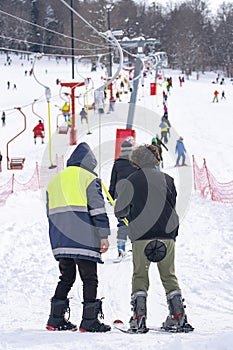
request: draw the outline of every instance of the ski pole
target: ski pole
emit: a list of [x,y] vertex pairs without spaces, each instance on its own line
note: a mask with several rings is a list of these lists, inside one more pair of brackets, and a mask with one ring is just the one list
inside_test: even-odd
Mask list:
[[[105,185],[101,179],[102,187],[111,205],[114,207],[115,204],[113,199],[109,192],[108,191]],[[124,223],[127,227],[128,226],[128,222],[127,218],[123,217],[125,218],[121,218],[121,219]]]

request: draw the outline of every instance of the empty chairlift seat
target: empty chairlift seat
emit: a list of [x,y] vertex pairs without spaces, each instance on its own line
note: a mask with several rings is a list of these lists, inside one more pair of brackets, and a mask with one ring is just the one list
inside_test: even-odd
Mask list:
[[24,161],[25,163],[25,158],[21,158],[19,157],[17,158],[12,158],[10,161],[9,166],[10,164],[10,169],[19,169],[19,170],[23,169]]
[[67,123],[65,123],[60,126],[58,126],[58,133],[61,134],[67,134],[68,132],[68,130],[69,128]]

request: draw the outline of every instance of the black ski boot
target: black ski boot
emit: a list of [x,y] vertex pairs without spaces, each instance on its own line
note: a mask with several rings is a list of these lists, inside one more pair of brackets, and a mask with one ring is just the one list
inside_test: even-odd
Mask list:
[[147,333],[149,329],[146,326],[147,309],[146,304],[147,293],[143,291],[136,291],[132,296],[131,302],[133,314],[129,322],[130,324],[130,331],[133,333]]
[[79,329],[80,332],[106,332],[111,330],[110,326],[100,322],[98,319],[98,315],[100,314],[100,318],[103,319],[104,317],[102,310],[102,300],[98,299],[97,300],[93,302],[83,303],[83,314],[81,323]]
[[[49,318],[47,324],[46,329],[52,331],[63,331],[68,330],[73,331],[77,331],[77,326],[68,321],[69,320],[70,312],[69,303],[69,299],[61,300],[53,297],[51,300],[51,310]],[[68,312],[68,320],[64,317],[66,312]]]
[[165,322],[163,322],[162,328],[168,331],[177,332],[186,332],[193,331],[194,329],[187,321],[187,317],[185,313],[185,306],[183,303],[184,299],[182,299],[181,292],[180,290],[174,290],[167,295],[167,301],[169,309],[169,316],[167,316],[167,318]]

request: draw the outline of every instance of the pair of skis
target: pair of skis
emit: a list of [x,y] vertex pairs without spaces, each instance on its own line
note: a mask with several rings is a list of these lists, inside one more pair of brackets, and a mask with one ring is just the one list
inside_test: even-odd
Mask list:
[[113,322],[113,327],[123,333],[128,334],[144,334],[150,331],[160,333],[188,333],[194,330],[194,328],[189,324],[188,323],[186,324],[182,327],[172,327],[168,328],[158,327],[148,327],[142,330],[143,331],[138,330],[134,330],[127,327],[121,320],[118,319]]

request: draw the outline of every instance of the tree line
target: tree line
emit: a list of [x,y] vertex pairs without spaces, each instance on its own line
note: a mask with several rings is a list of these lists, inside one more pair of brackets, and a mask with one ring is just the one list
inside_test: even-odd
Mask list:
[[[112,2],[104,0],[66,0],[68,5],[72,5],[75,11],[72,16],[70,9],[58,0],[1,0],[0,9],[0,44],[1,48],[68,56],[72,54],[93,57],[103,53],[103,64],[108,62],[108,47],[106,43],[88,24],[92,25],[98,32],[105,32],[109,29],[114,30],[123,30],[123,37],[128,37],[130,40],[142,36],[146,39],[151,38],[158,39],[160,43],[154,48],[148,49],[167,52],[169,66],[187,73],[221,69],[228,77],[233,76],[233,3],[224,1],[219,6],[216,14],[211,13],[207,0],[192,0],[162,4],[155,1],[149,6],[146,1],[121,0]],[[135,49],[128,49],[133,53]],[[72,33],[74,38],[72,43]]]

